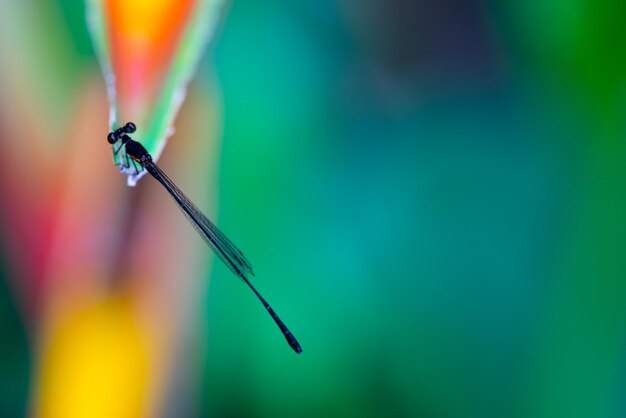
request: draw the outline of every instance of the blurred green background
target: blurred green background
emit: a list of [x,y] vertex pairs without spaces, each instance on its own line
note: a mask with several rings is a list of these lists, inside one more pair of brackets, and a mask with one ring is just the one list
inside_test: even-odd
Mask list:
[[[269,319],[228,270],[215,264],[205,309],[208,337],[189,361],[199,363],[192,406],[171,403],[161,416],[249,417],[626,417],[626,4],[616,1],[339,0],[264,1],[233,1],[228,7],[222,28],[192,85],[192,90],[220,89],[223,103],[223,129],[219,175],[220,227],[233,233],[256,267],[256,282],[303,345],[304,354],[293,356]],[[5,49],[13,37],[44,33],[48,44],[21,54],[51,58],[47,67],[30,68],[50,92],[51,112],[63,114],[63,97],[79,88],[73,82],[79,74],[99,71],[86,28],[83,2],[58,0],[28,3],[30,23],[0,18]],[[28,323],[21,315],[7,281],[11,271],[5,267],[0,288],[0,415],[21,416],[28,407],[35,340],[26,339]],[[11,237],[3,234],[4,247],[11,246]],[[5,71],[0,86],[12,82]]]

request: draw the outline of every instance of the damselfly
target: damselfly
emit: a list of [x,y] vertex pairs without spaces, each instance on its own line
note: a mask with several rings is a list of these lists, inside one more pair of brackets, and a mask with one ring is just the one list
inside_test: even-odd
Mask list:
[[121,142],[114,151],[116,155],[125,146],[126,169],[132,164],[137,174],[146,169],[157,181],[162,184],[176,202],[187,218],[211,249],[226,266],[246,283],[258,298],[278,326],[293,350],[298,354],[303,351],[297,340],[268,303],[250,282],[249,276],[254,276],[252,266],[241,251],[214,225],[154,162],[151,156],[140,143],[131,139],[129,135],[136,131],[135,123],[129,122],[123,126],[108,134],[107,140],[111,145]]

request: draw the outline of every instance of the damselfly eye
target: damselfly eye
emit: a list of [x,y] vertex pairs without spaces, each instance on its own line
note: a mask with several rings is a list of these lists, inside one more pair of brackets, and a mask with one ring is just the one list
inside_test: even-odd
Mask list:
[[136,130],[136,126],[134,123],[130,122],[128,122],[124,127],[124,131],[129,134],[134,133]]
[[113,143],[117,142],[117,136],[112,132],[110,132],[107,137],[107,140],[109,144],[115,144]]

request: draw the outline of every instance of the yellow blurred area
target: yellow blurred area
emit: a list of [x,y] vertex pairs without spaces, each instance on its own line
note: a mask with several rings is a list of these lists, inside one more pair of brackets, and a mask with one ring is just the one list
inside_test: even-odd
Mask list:
[[37,409],[34,416],[45,418],[60,418],[135,417],[147,415],[150,374],[153,356],[149,337],[139,323],[137,313],[130,298],[120,297],[110,297],[100,301],[89,304],[68,314],[49,329],[49,335],[42,348]]
[[171,35],[172,32],[179,29],[183,17],[187,15],[194,1],[188,0],[135,0],[131,1],[125,0],[108,0],[108,8],[116,35],[124,37],[127,41],[157,45]]

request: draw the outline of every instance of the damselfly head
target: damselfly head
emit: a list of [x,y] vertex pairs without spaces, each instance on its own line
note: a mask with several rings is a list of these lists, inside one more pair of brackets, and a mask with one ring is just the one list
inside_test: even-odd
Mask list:
[[111,144],[115,143],[120,139],[122,139],[124,143],[131,138],[126,134],[133,134],[136,130],[136,125],[132,122],[128,122],[122,127],[117,128],[116,130],[109,133],[107,137],[107,141]]

